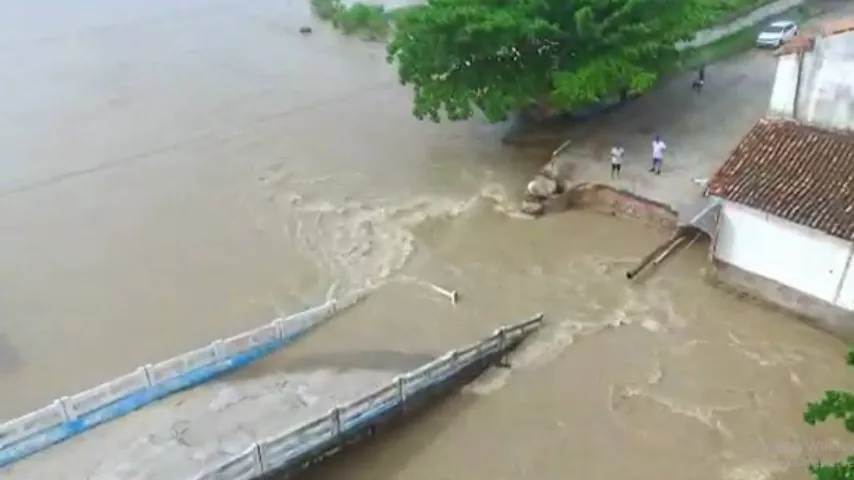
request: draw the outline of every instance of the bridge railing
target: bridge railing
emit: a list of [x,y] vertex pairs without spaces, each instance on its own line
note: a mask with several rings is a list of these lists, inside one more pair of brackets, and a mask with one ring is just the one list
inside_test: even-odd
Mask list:
[[450,377],[479,360],[501,351],[507,345],[522,338],[542,325],[542,314],[524,322],[497,330],[489,338],[458,350],[453,350],[425,365],[398,377],[390,383],[358,399],[333,409],[328,414],[246,447],[245,451],[199,474],[194,480],[249,480],[297,465],[315,453],[319,456],[334,446],[343,444],[345,439],[359,432],[362,428],[394,410],[403,409],[422,392],[441,384]]
[[362,298],[361,293],[344,300],[333,300],[285,318],[277,318],[268,324],[225,339],[217,340],[206,346],[157,363],[141,366],[127,374],[82,392],[57,399],[47,406],[0,424],[0,468],[46,448],[174,393],[205,382],[233,370],[249,364],[283,347],[334,315],[338,311],[351,305]]

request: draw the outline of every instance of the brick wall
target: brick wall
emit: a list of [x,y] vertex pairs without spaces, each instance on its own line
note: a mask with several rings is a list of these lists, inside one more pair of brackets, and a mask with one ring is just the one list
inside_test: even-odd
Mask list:
[[674,209],[665,204],[641,197],[630,192],[616,189],[607,185],[595,184],[586,184],[571,188],[572,197],[571,204],[588,208],[615,216],[639,220],[648,225],[665,230],[675,230],[678,223],[678,214]]

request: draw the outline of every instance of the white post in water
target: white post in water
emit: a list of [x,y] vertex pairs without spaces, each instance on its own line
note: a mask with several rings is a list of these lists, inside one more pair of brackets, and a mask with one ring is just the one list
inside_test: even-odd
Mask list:
[[435,291],[447,297],[451,301],[452,305],[456,305],[458,300],[458,292],[454,290],[453,291],[447,290],[434,284],[428,282],[428,285]]
[[571,141],[572,140],[567,140],[561,144],[558,148],[553,151],[551,158],[553,158],[557,156],[565,149],[570,145]]

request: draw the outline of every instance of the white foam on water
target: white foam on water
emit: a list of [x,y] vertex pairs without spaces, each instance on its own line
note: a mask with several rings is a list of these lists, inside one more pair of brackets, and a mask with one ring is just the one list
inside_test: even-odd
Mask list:
[[581,322],[572,320],[566,320],[553,324],[548,324],[530,339],[520,346],[518,350],[509,356],[510,369],[497,370],[489,372],[472,383],[466,390],[472,393],[483,395],[493,393],[506,385],[514,371],[539,368],[555,361],[575,342],[577,338],[596,334],[616,328],[632,325],[633,322],[627,321],[623,316],[619,318],[600,323]]
[[342,290],[377,287],[390,280],[405,267],[418,248],[414,230],[425,222],[435,219],[453,219],[472,209],[478,202],[487,201],[497,211],[514,218],[529,218],[519,211],[504,185],[487,181],[470,197],[460,197],[433,195],[419,195],[401,198],[381,198],[358,200],[345,197],[335,201],[313,196],[309,187],[328,182],[338,177],[328,176],[304,179],[294,178],[286,171],[281,169],[263,176],[262,183],[272,192],[268,195],[279,207],[288,211],[292,224],[288,229],[289,235],[299,250],[308,258],[313,259],[330,279],[334,279]]
[[641,321],[641,326],[646,329],[652,332],[661,332],[664,328],[660,323],[652,319],[645,319]]
[[776,474],[786,471],[786,467],[781,464],[773,462],[752,462],[747,464],[730,467],[726,467],[722,469],[721,476],[724,480],[772,480]]
[[790,372],[790,378],[793,384],[794,384],[798,386],[802,386],[803,384],[802,380],[800,378],[796,373],[792,372]]
[[744,341],[731,331],[727,331],[727,335],[730,341],[729,345],[743,355],[753,361],[760,366],[765,367],[788,365],[793,365],[804,362],[805,358],[803,354],[792,351],[787,351],[784,345],[765,342],[757,342],[749,343]]
[[511,375],[511,371],[507,369],[494,368],[487,371],[474,381],[466,385],[462,390],[463,393],[469,393],[477,395],[489,395],[505,387]]
[[317,260],[345,289],[370,287],[379,285],[404,268],[416,249],[416,240],[412,230],[421,223],[433,218],[455,218],[469,207],[469,201],[438,197],[421,197],[402,202],[378,201],[373,203],[352,201],[333,203],[326,201],[308,201],[303,198],[295,206],[298,211],[298,228],[294,240],[306,255]]
[[576,335],[582,334],[585,325],[569,320],[557,323],[553,328],[547,328],[541,331],[541,334],[535,337],[525,344],[513,355],[512,364],[516,369],[535,368],[554,361],[575,341]]
[[634,385],[609,385],[608,406],[615,422],[634,435],[645,438],[656,430],[649,430],[648,426],[640,427],[631,425],[629,419],[622,412],[624,404],[635,399],[643,399],[661,407],[670,414],[680,416],[697,422],[709,430],[726,438],[733,438],[733,433],[720,418],[721,414],[756,408],[756,403],[752,399],[745,403],[727,404],[707,404],[689,403],[677,398],[659,393],[655,390],[665,378],[665,371],[659,359],[655,367],[647,376],[645,382]]
[[520,202],[513,200],[505,185],[493,182],[484,184],[479,192],[479,197],[491,202],[495,211],[514,219],[525,220],[534,220],[532,216],[522,212],[520,208]]
[[630,430],[636,435],[644,437],[649,433],[644,428],[630,427],[625,420],[620,418],[620,412],[622,404],[635,398],[643,398],[662,407],[671,414],[681,416],[697,422],[714,432],[728,438],[732,437],[732,433],[717,415],[723,413],[737,411],[747,407],[746,405],[712,405],[688,404],[673,398],[657,394],[642,386],[612,386],[609,390],[609,411],[616,416],[617,423]]
[[480,395],[490,394],[504,387],[509,380],[513,370],[535,368],[556,360],[574,341],[576,336],[586,328],[584,324],[570,320],[566,320],[555,324],[548,324],[524,343],[513,353],[508,358],[512,369],[494,369],[488,372],[467,386],[464,391]]
[[[488,373],[473,383],[468,391],[477,394],[493,393],[507,384],[514,370],[538,368],[555,361],[579,338],[594,335],[624,327],[638,326],[653,334],[667,334],[670,329],[683,327],[686,323],[676,312],[671,298],[663,289],[653,288],[638,290],[627,285],[620,291],[621,303],[609,309],[594,305],[595,315],[588,315],[585,321],[568,319],[555,323],[547,323],[535,336],[528,340],[510,357],[511,369]],[[572,262],[571,269],[589,272],[591,280],[597,277],[599,281],[608,281],[614,270],[625,271],[624,266],[632,263],[626,258],[597,258],[592,256]],[[655,374],[655,383],[661,380],[663,373],[660,368]],[[576,282],[573,287],[580,290],[588,288]],[[532,274],[543,273],[536,268],[531,267]]]
[[702,423],[711,429],[727,434],[728,432],[723,428],[723,424],[714,416],[719,413],[730,412],[742,409],[746,405],[714,405],[686,404],[676,399],[651,393],[643,390],[634,390],[627,396],[643,396],[667,408],[671,413],[695,419]]

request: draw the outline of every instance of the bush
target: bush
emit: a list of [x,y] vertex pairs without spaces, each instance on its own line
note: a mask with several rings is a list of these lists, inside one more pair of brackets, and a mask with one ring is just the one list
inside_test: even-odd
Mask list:
[[[803,419],[812,426],[831,419],[840,421],[849,433],[854,433],[854,394],[844,391],[832,390],[826,392],[820,401],[808,403]],[[835,463],[818,463],[810,466],[809,471],[814,480],[849,480],[854,478],[854,455],[850,455],[843,459],[839,460]],[[846,363],[850,366],[854,366],[854,349],[848,353]]]
[[345,8],[341,0],[311,0],[311,6],[316,15],[320,18],[328,21],[333,20]]
[[708,6],[710,17],[714,21],[710,26],[726,24],[745,14],[746,14],[775,0],[709,0]]
[[347,35],[359,35],[370,40],[385,40],[390,32],[393,15],[381,5],[374,5],[358,2],[350,6],[344,5],[341,0],[311,0],[312,9],[318,17],[324,20],[331,21],[333,25]]
[[333,24],[343,32],[348,35],[353,34],[358,34],[373,40],[383,40],[389,35],[390,19],[385,9],[382,5],[370,5],[361,3],[357,3],[347,8],[342,9],[333,19]]

